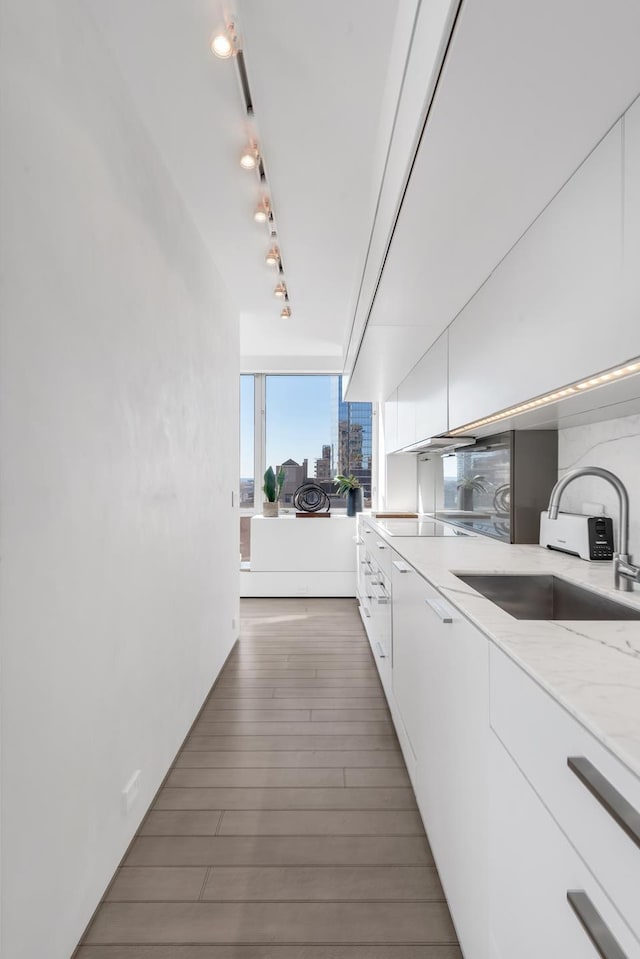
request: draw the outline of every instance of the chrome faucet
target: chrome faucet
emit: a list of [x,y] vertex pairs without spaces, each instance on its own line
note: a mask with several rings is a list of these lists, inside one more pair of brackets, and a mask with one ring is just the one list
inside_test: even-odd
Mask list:
[[640,582],[640,568],[631,564],[628,552],[628,516],[629,512],[628,493],[622,481],[613,473],[600,467],[582,467],[567,472],[555,485],[551,493],[548,508],[548,518],[555,521],[558,515],[561,496],[568,485],[574,480],[583,476],[595,476],[606,480],[613,486],[617,493],[619,502],[619,551],[614,553],[614,588],[628,591],[633,590],[633,582]]

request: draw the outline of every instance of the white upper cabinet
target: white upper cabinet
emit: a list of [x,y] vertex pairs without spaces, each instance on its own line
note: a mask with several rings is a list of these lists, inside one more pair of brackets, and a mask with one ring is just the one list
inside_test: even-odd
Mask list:
[[[625,321],[631,327],[640,325],[640,96],[625,114],[623,131],[624,157],[624,273]],[[635,352],[640,355],[640,345]]]
[[384,403],[384,443],[386,452],[392,452],[398,448],[398,392],[396,389]]
[[[617,123],[491,275],[449,328],[449,428],[454,428],[619,363],[640,352],[640,324],[627,323],[622,306],[622,122]],[[640,158],[640,133],[636,133],[637,154]]]
[[418,401],[417,383],[412,373],[400,383],[398,390],[398,433],[397,440],[398,448],[402,448],[415,442],[416,409]]
[[407,379],[413,377],[415,384],[414,391],[417,396],[415,418],[415,442],[447,431],[448,425],[447,366],[448,358],[448,332],[445,331],[422,358]]
[[448,332],[444,332],[420,360],[398,388],[398,408],[399,446],[405,446],[446,431],[448,426],[447,417],[448,406],[447,385],[447,372]]

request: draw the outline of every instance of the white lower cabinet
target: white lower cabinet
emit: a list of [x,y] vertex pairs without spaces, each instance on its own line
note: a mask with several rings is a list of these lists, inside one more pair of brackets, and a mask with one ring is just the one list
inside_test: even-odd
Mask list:
[[568,756],[585,758],[631,807],[631,832],[638,826],[632,810],[640,808],[640,782],[542,688],[444,598],[440,592],[394,551],[391,557],[393,667],[383,680],[419,807],[465,959],[640,959],[640,847],[567,764]]
[[481,632],[466,621],[439,593],[408,564],[395,557],[392,568],[393,618],[393,693],[415,756],[415,767],[410,771],[419,807],[464,954],[469,959],[487,958],[487,742],[489,723],[488,642]]
[[[451,604],[395,550],[388,554],[374,531],[364,528],[361,549],[374,573],[363,577],[364,601],[371,613],[365,620],[374,656],[378,644],[392,653],[376,659],[416,797],[465,959],[640,959],[640,780],[520,667]],[[370,578],[379,576],[392,596],[392,641],[389,637],[389,604],[376,605]]]
[[[492,728],[553,818],[617,907],[640,941],[640,848],[621,824],[617,810],[640,810],[640,781],[579,723],[507,656],[494,646],[490,653],[491,695],[491,722]],[[636,811],[636,833],[640,828],[640,816]]]
[[[559,828],[497,736],[492,733],[489,745],[489,775],[491,784],[489,810],[490,957],[496,959],[595,959],[601,956],[611,959],[639,959],[640,945],[590,870]],[[589,922],[589,907],[599,916],[600,930],[607,951],[598,951],[568,900],[568,893],[573,896]]]

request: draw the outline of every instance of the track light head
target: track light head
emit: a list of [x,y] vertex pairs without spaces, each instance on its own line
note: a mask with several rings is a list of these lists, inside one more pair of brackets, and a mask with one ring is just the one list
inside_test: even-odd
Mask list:
[[266,265],[279,267],[280,261],[280,253],[278,248],[274,245],[268,252],[265,258]]
[[239,161],[242,168],[246,170],[255,170],[258,164],[260,154],[259,153],[258,145],[252,140],[242,152]]

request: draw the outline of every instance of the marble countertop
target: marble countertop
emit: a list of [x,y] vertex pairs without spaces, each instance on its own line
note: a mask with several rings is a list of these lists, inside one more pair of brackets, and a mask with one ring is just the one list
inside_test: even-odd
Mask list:
[[404,559],[441,592],[443,596],[545,689],[628,767],[640,777],[640,621],[570,621],[562,622],[517,620],[457,578],[455,573],[506,573],[553,574],[640,610],[640,589],[625,593],[614,589],[612,564],[590,562],[532,545],[509,545],[480,536],[445,538],[410,538],[389,536],[373,517],[365,516],[384,540]]

